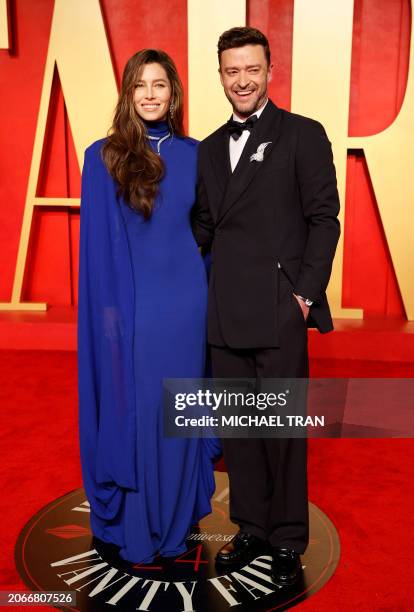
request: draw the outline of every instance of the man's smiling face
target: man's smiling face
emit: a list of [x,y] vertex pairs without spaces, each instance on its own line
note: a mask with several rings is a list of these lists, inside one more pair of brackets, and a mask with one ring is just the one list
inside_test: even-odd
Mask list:
[[235,113],[243,119],[248,117],[262,106],[267,97],[267,85],[270,78],[272,66],[267,63],[264,47],[260,45],[249,45],[224,50],[221,54],[220,61],[220,77],[226,96],[232,105]]

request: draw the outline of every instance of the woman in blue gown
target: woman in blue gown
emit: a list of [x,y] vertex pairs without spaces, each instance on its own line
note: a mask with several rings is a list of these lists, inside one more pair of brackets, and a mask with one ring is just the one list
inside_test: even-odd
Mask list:
[[78,340],[80,446],[84,485],[91,509],[91,527],[94,535],[102,541],[118,546],[121,557],[135,563],[150,563],[155,555],[176,556],[186,551],[185,540],[192,525],[211,511],[210,499],[214,491],[213,458],[219,453],[218,442],[212,439],[163,438],[163,378],[200,378],[204,376],[207,285],[205,269],[190,228],[190,210],[195,199],[197,142],[183,135],[182,87],[172,60],[163,51],[143,50],[134,55],[126,65],[113,125],[108,138],[93,143],[86,151],[82,179]]

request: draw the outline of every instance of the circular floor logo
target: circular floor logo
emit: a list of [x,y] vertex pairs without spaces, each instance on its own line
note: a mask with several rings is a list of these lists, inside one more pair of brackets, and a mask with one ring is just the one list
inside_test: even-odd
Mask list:
[[238,528],[228,520],[228,479],[226,473],[216,472],[216,491],[212,503],[213,512],[194,527],[187,541],[187,551],[179,557],[169,560],[157,558],[149,565],[132,564],[124,561],[117,555],[116,548],[94,541],[89,526],[89,505],[82,489],[71,492],[44,507],[24,527],[16,545],[16,561],[18,570],[23,580],[34,591],[76,591],[76,606],[66,606],[59,609],[93,612],[141,610],[151,612],[179,612],[183,611],[208,612],[228,612],[234,605],[241,612],[285,610],[299,603],[320,589],[332,575],[339,561],[340,549],[338,534],[330,520],[314,505],[310,503],[310,544],[302,559],[304,569],[302,582],[293,589],[278,588],[271,580],[271,558],[267,555],[259,556],[249,564],[231,571],[217,572],[214,561],[217,552],[225,542],[231,540]]

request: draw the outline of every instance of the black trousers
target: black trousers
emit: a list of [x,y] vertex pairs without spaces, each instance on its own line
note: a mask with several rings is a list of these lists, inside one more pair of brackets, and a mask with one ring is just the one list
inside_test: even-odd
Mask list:
[[[225,462],[228,469],[230,488],[230,519],[245,531],[269,541],[272,546],[291,548],[302,555],[308,545],[309,529],[307,486],[307,440],[303,438],[277,438],[259,439],[250,438],[246,439],[222,439]],[[279,339],[279,348],[251,349],[238,349],[211,346],[212,369],[214,378],[270,378],[293,377],[300,378],[308,376],[307,328],[301,309],[292,292],[292,286],[282,272],[280,274],[278,305]]]

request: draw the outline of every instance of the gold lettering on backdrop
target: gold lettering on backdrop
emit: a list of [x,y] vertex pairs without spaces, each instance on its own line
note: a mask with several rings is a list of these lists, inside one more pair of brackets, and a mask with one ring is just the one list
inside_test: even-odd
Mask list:
[[329,0],[295,0],[294,9],[292,72],[292,111],[319,120],[325,127],[333,148],[341,207],[340,218],[342,230],[333,267],[332,277],[328,289],[328,297],[334,317],[362,318],[362,309],[343,309],[341,305],[342,296],[343,239],[347,152],[347,143],[353,20],[353,0],[342,0],[336,3]]
[[[346,178],[346,148],[363,148],[366,158],[392,260],[408,318],[414,320],[414,276],[412,270],[413,251],[411,235],[412,221],[409,208],[414,199],[414,185],[408,180],[414,160],[412,138],[414,131],[414,45],[410,49],[410,66],[405,97],[400,113],[392,125],[377,135],[361,138],[347,137],[348,125],[351,53],[352,48],[353,0],[334,2],[327,0],[295,0],[292,75],[292,111],[319,119],[323,123],[332,142],[342,206],[341,219],[343,228]],[[0,304],[0,310],[25,309],[45,309],[47,304],[21,303],[21,294],[34,206],[79,206],[79,200],[66,198],[37,198],[35,192],[39,170],[54,68],[56,63],[59,72],[78,158],[81,163],[83,151],[89,143],[105,134],[117,96],[116,86],[98,0],[70,0],[55,0],[54,12],[20,241],[11,302]],[[246,24],[246,0],[230,0],[224,4],[214,0],[210,3],[188,0],[189,108],[190,134],[201,139],[226,120],[230,109],[218,80],[216,46],[219,33],[232,26]],[[341,303],[342,291],[343,241],[342,233],[335,259],[328,293],[334,317],[362,318],[362,309],[343,309]],[[7,6],[5,0],[0,0],[0,19]]]
[[[414,159],[414,66],[413,24],[411,20],[411,39],[409,71],[405,96],[402,107],[396,119],[387,129],[373,136],[353,138],[348,137],[348,125],[351,57],[352,47],[353,0],[334,2],[327,0],[295,0],[294,17],[293,64],[292,85],[292,110],[318,119],[325,125],[333,145],[340,197],[342,205],[341,220],[343,228],[344,214],[347,148],[360,148],[364,151],[391,257],[408,319],[414,321],[414,257],[412,233],[413,221],[411,210],[414,199],[414,184],[411,178]],[[341,305],[342,285],[343,241],[341,236],[334,264],[333,273],[328,292],[334,317],[362,318],[362,310],[343,309]]]
[[188,18],[188,62],[189,84],[189,134],[195,138],[202,139],[227,120],[230,114],[229,104],[226,99],[219,81],[217,51],[217,42],[221,33],[232,27],[245,25],[246,19],[246,0],[212,0],[205,2],[198,0],[188,0],[187,4]]
[[55,0],[49,45],[46,62],[28,185],[11,301],[7,303],[0,303],[0,310],[46,310],[47,304],[22,302],[22,289],[34,209],[35,206],[79,207],[79,198],[44,198],[36,197],[36,193],[48,112],[54,70],[56,65],[59,74],[78,160],[81,168],[85,148],[93,141],[104,136],[110,124],[113,110],[117,99],[117,88],[110,56],[99,0],[70,0]]
[[[400,111],[393,123],[384,130],[373,136],[348,138],[348,147],[363,149],[367,163],[372,184],[374,190],[383,227],[408,320],[414,320],[414,241],[413,237],[414,221],[413,209],[414,197],[413,169],[414,165],[414,32],[413,19],[411,19],[409,70],[405,95]],[[411,16],[413,7],[411,2]]]
[[7,0],[0,0],[0,49],[10,49],[9,32],[9,19],[8,4]]

